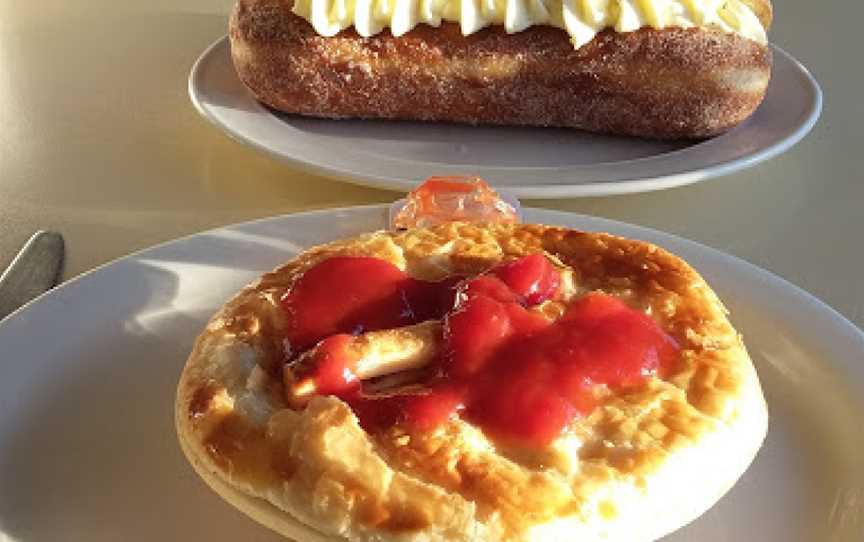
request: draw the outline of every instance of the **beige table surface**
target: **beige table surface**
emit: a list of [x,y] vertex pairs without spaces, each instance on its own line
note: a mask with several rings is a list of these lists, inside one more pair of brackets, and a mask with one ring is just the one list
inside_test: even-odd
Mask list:
[[[350,185],[303,173],[234,142],[199,117],[186,95],[186,81],[191,64],[207,45],[225,33],[230,0],[38,0],[0,0],[0,266],[4,267],[34,230],[45,227],[61,231],[68,241],[67,279],[131,252],[175,237],[239,221],[302,210],[393,201],[395,193]],[[678,234],[744,258],[790,280],[823,299],[860,326],[864,325],[864,175],[858,158],[863,154],[858,125],[864,120],[860,38],[864,3],[853,1],[778,0],[773,40],[809,67],[825,90],[825,111],[812,134],[787,154],[747,171],[693,186],[642,195],[526,202],[530,205],[597,215],[643,225]]]

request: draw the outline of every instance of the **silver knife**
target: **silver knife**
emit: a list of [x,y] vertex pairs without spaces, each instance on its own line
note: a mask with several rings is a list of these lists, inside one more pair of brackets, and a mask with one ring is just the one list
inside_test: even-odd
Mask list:
[[65,252],[64,239],[60,233],[46,231],[38,231],[27,242],[0,277],[0,320],[31,300],[54,287],[61,278]]

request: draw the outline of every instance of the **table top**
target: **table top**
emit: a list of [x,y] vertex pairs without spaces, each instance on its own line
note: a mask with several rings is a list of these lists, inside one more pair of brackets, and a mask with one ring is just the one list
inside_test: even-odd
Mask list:
[[[232,0],[151,0],[147,2],[100,0],[23,2],[19,0],[0,0],[0,221],[0,270],[7,264],[35,229],[56,229],[67,237],[67,279],[128,253],[170,239],[233,222],[298,211],[393,201],[396,193],[360,187],[305,173],[231,140],[199,117],[187,98],[186,82],[190,67],[206,46],[224,34]],[[695,185],[655,193],[590,199],[526,200],[522,204],[595,215],[651,227],[686,237],[735,255],[778,274],[827,302],[859,326],[864,326],[864,249],[864,178],[854,156],[862,148],[853,130],[864,118],[857,24],[864,18],[864,4],[857,2],[820,2],[789,0],[777,3],[771,39],[805,64],[820,82],[825,93],[825,110],[816,129],[790,152],[746,171]]]

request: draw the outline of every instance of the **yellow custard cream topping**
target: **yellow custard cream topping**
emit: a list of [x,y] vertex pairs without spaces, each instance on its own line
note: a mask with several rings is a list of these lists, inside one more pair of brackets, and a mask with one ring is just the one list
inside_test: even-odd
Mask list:
[[352,24],[360,36],[368,37],[379,33],[388,27],[394,36],[401,36],[421,23],[438,27],[443,20],[458,23],[464,35],[469,35],[489,25],[503,25],[507,33],[519,32],[533,25],[549,25],[567,30],[576,49],[591,41],[598,32],[611,27],[618,32],[629,32],[645,27],[660,29],[668,27],[713,27],[763,43],[767,40],[765,31],[759,19],[750,8],[739,0],[295,0],[294,13],[310,22],[318,34],[331,37]]

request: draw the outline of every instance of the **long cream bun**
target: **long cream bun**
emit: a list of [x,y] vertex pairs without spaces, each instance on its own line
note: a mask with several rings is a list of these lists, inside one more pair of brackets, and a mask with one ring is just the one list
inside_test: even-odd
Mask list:
[[315,117],[444,121],[473,124],[550,126],[662,139],[710,137],[724,132],[748,119],[764,98],[771,72],[771,52],[765,36],[773,14],[769,0],[651,0],[531,1],[379,0],[369,3],[338,0],[239,0],[230,22],[232,57],[240,79],[260,101],[279,111]]

